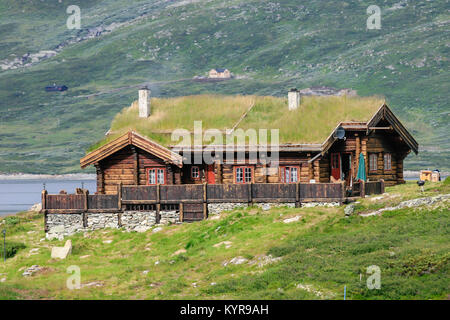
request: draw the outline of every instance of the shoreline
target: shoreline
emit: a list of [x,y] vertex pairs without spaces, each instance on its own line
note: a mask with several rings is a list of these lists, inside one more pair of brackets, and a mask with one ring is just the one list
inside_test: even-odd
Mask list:
[[64,174],[60,175],[42,174],[31,174],[17,173],[12,174],[0,174],[0,181],[5,180],[96,180],[96,174],[84,174],[80,173],[76,174]]

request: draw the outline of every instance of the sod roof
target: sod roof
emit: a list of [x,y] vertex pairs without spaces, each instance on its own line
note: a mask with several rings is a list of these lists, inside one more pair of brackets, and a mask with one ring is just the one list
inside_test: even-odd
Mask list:
[[202,95],[195,95],[175,98],[151,98],[151,115],[147,118],[138,118],[138,101],[133,102],[131,106],[124,109],[114,118],[111,127],[110,134],[104,139],[91,147],[89,151],[93,150],[116,138],[130,130],[134,130],[156,142],[164,146],[175,145],[179,142],[171,140],[171,132],[176,129],[186,129],[192,133],[194,129],[194,121],[202,121],[202,130],[218,129],[224,132],[233,128],[238,129],[279,129],[279,143],[284,144],[312,144],[323,143],[340,122],[367,122],[384,103],[384,99],[379,97],[337,96],[308,96],[302,97],[300,107],[296,110],[288,111],[287,98],[281,98],[269,96],[252,96]]

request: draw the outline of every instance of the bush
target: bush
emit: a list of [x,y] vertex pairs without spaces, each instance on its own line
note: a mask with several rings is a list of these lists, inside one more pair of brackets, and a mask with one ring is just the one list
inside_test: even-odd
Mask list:
[[[6,258],[10,258],[14,256],[18,251],[25,248],[26,247],[25,244],[16,242],[6,242]],[[3,243],[0,247],[1,247],[1,249],[2,259],[4,256],[4,250]]]
[[450,185],[450,176],[446,177],[446,179],[444,181],[444,185]]
[[6,225],[11,226],[13,226],[19,223],[20,219],[18,217],[14,216],[9,216],[4,219]]

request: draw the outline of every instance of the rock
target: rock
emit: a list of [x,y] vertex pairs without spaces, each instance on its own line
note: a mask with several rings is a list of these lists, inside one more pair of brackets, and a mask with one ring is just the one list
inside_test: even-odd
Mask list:
[[155,265],[159,265],[160,263],[160,261],[156,261],[155,264]]
[[140,233],[148,231],[151,227],[147,226],[136,226],[138,227],[134,228],[134,232],[135,231]]
[[41,211],[42,207],[41,203],[37,203],[33,205],[32,205],[29,210],[30,211]]
[[155,233],[156,233],[162,230],[164,228],[160,227],[157,227],[153,229],[152,232]]
[[27,269],[21,274],[25,277],[31,276],[35,273],[43,269],[43,267],[41,267],[38,265],[33,265]]
[[209,283],[211,284],[209,285],[213,286],[217,284],[216,282]]
[[447,202],[450,198],[450,194],[442,194],[437,196],[414,199],[400,202],[397,206],[383,208],[376,211],[365,213],[359,215],[365,217],[379,215],[386,211],[391,211],[400,209],[405,208],[417,207],[427,205],[425,206],[430,206],[440,202]]
[[39,248],[34,248],[30,250],[29,253],[31,255],[35,255],[39,253]]
[[90,282],[85,284],[81,284],[82,289],[84,287],[99,287],[103,286],[103,283],[96,281],[92,282]]
[[186,253],[187,251],[185,249],[182,249],[178,250],[171,255],[174,256],[182,253]]
[[351,216],[354,212],[355,205],[354,204],[350,204],[348,205],[344,208],[344,212],[346,216]]
[[257,264],[259,266],[257,267],[262,267],[268,264],[274,263],[279,261],[283,258],[281,257],[274,258],[272,255],[260,255],[249,261],[249,265]]
[[104,244],[108,244],[112,243],[113,240],[104,240],[103,242]]
[[145,270],[141,273],[144,275],[148,274],[149,272],[149,270]]
[[192,285],[193,287],[197,287],[197,283],[192,283]]
[[231,241],[223,241],[219,243],[218,243],[212,246],[215,247],[219,247],[223,245],[224,245],[226,249],[230,248],[232,243]]
[[51,254],[51,258],[55,258],[64,259],[71,253],[72,249],[72,244],[71,240],[67,240],[64,246],[65,247],[53,247],[52,250]]
[[282,221],[285,223],[289,223],[296,222],[300,220],[301,216],[294,216],[296,217],[285,219]]
[[90,257],[90,255],[84,255],[79,257],[81,258],[79,259],[84,259]]
[[239,256],[237,257],[236,257],[227,262],[225,262],[224,261],[223,266],[226,266],[230,264],[239,265],[244,263],[248,261],[249,260],[243,257]]

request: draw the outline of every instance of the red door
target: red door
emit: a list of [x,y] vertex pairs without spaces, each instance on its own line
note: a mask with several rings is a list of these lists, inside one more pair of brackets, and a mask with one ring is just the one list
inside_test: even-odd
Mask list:
[[214,166],[212,163],[211,165],[207,165],[207,183],[210,184],[215,184],[215,179]]
[[331,156],[331,174],[336,180],[340,179],[340,154],[338,153],[332,153]]

